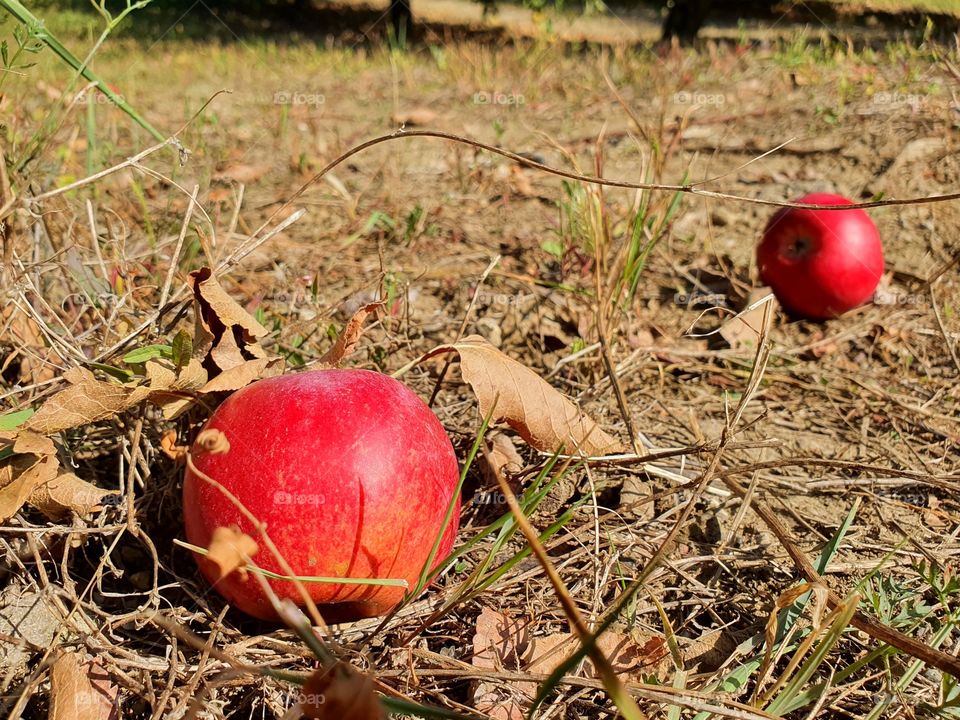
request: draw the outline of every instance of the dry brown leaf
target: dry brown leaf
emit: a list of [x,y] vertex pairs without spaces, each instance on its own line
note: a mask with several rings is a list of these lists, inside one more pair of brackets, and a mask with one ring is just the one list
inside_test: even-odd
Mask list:
[[63,374],[71,384],[45,401],[33,416],[22,425],[22,429],[48,435],[108,418],[135,405],[148,397],[150,390],[144,386],[126,386],[111,382],[97,380],[91,371],[77,366]]
[[67,472],[59,475],[48,482],[39,484],[29,495],[27,502],[42,512],[47,518],[55,521],[61,519],[72,511],[79,515],[84,515],[101,509],[104,498],[115,494],[114,492],[100,488],[80,478],[74,474]]
[[507,669],[518,670],[523,666],[522,659],[528,651],[529,640],[526,630],[531,621],[513,618],[485,606],[476,620],[475,633],[473,637],[473,655],[470,663],[477,667],[495,670]]
[[[503,670],[518,671],[523,670],[523,658],[530,648],[527,632],[529,621],[509,617],[503,613],[484,607],[477,619],[475,633],[473,637],[473,654],[471,662],[475,667],[497,671]],[[512,683],[509,687],[517,692],[509,692],[502,682],[478,681],[474,687],[474,707],[479,711],[485,713],[496,720],[522,720],[525,716],[525,708],[519,693],[528,695],[536,689],[536,683]]]
[[248,559],[257,552],[258,546],[255,540],[235,527],[219,527],[214,530],[208,550],[207,559],[218,566],[220,579],[235,571],[239,573],[242,579],[246,579],[247,575],[246,565]]
[[13,452],[19,454],[31,454],[39,456],[52,455],[56,454],[56,449],[52,439],[46,436],[35,432],[27,431],[15,432],[15,439],[13,445]]
[[201,393],[238,390],[258,379],[276,375],[282,373],[282,360],[278,359],[259,358],[254,360],[249,360],[240,365],[231,368],[220,373],[200,388]]
[[519,487],[519,482],[512,477],[523,468],[524,462],[509,436],[503,433],[489,433],[482,451],[480,469],[486,487],[499,488],[498,478],[503,478],[515,493]]
[[151,392],[150,401],[161,409],[166,419],[174,419],[195,402],[195,397],[208,379],[207,372],[198,358],[191,358],[187,364],[176,371],[170,362],[155,360],[146,361],[145,368]]
[[269,356],[258,342],[269,332],[221,287],[208,267],[190,273],[190,285],[194,292],[196,321],[193,343],[194,357],[202,360],[202,364],[207,373],[206,381],[198,390],[202,393],[237,390],[260,378],[279,374],[283,368],[283,359]]
[[387,715],[376,694],[373,679],[370,675],[362,673],[346,662],[338,662],[332,666],[318,668],[308,678],[304,684],[300,704],[301,711],[304,717],[320,720],[387,720]]
[[487,418],[496,401],[494,421],[506,423],[515,430],[534,448],[547,452],[555,452],[562,444],[566,452],[595,456],[623,451],[621,443],[606,433],[571,401],[528,368],[504,354],[480,336],[472,335],[453,345],[442,346],[429,353],[427,357],[451,351],[459,353],[461,373],[465,381],[470,384],[479,402],[481,414]]
[[[746,348],[747,349],[756,348],[763,326],[763,322],[766,304],[761,304],[741,314],[730,317],[721,324],[718,334],[734,349]],[[745,307],[750,307],[772,292],[768,287],[752,290]]]
[[65,653],[54,662],[51,672],[50,704],[48,716],[49,720],[113,720],[118,717],[117,686],[112,683],[102,667],[76,653]]
[[5,521],[17,513],[37,487],[56,478],[59,471],[59,462],[55,456],[49,455],[40,457],[33,455],[15,455],[0,464],[0,522]]
[[[618,676],[624,680],[642,682],[644,675],[665,675],[673,666],[666,643],[662,637],[650,635],[638,637],[639,633],[628,635],[608,630],[597,639],[596,646],[606,656]],[[580,647],[579,640],[568,632],[534,639],[531,643],[528,662],[525,669],[530,672],[549,675]],[[600,675],[588,657],[584,662],[584,671],[589,676],[599,679]]]
[[363,326],[368,316],[383,306],[384,302],[377,302],[364,305],[354,313],[343,330],[338,336],[332,348],[320,359],[320,363],[335,366],[339,366],[345,358],[351,355],[363,332]]
[[169,458],[177,463],[185,462],[189,447],[177,444],[177,432],[174,430],[167,430],[162,435],[160,441],[160,447],[162,452]]
[[238,326],[253,340],[269,334],[267,330],[221,287],[208,266],[190,273],[190,282],[195,298],[200,305],[202,318],[217,340],[227,327]]

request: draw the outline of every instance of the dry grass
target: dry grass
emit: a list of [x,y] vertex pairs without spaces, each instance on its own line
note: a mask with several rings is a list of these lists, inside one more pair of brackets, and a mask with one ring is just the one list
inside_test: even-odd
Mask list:
[[[624,605],[612,628],[641,648],[673,648],[674,657],[621,675],[644,713],[689,718],[702,711],[744,719],[806,699],[794,716],[910,717],[917,707],[955,718],[955,684],[848,626],[859,593],[862,613],[957,656],[957,588],[948,583],[958,558],[960,284],[956,277],[956,203],[882,208],[873,212],[888,250],[885,300],[823,325],[772,318],[768,356],[708,334],[754,287],[753,248],[769,210],[752,204],[687,198],[648,257],[635,295],[622,313],[610,311],[618,257],[639,207],[635,192],[587,190],[465,146],[418,138],[386,143],[354,157],[292,204],[307,214],[271,235],[290,209],[264,224],[315,170],[345,149],[396,127],[391,117],[429,108],[431,124],[536,157],[553,166],[593,171],[602,154],[605,177],[673,181],[723,176],[710,187],[769,200],[824,188],[859,198],[931,195],[956,190],[960,171],[953,145],[956,116],[952,48],[895,44],[875,51],[784,43],[751,49],[720,47],[666,57],[622,48],[571,51],[544,41],[494,46],[438,38],[410,50],[177,42],[107,45],[95,68],[161,129],[175,131],[192,154],[185,166],[168,147],[76,191],[44,194],[123,160],[146,142],[108,105],[76,104],[52,130],[42,152],[13,177],[18,207],[5,230],[0,327],[3,413],[34,407],[60,387],[65,369],[92,361],[124,370],[123,353],[192,327],[183,278],[200,263],[230,267],[221,281],[272,330],[268,345],[295,367],[318,361],[354,308],[381,294],[393,309],[365,333],[352,364],[392,372],[467,327],[537,371],[645,456],[549,471],[558,481],[530,518],[535,529],[556,528],[543,545],[571,599],[590,627]],[[297,689],[236,665],[294,672],[311,670],[316,660],[296,634],[229,613],[173,539],[182,537],[178,468],[158,451],[165,423],[144,407],[63,436],[61,454],[81,477],[117,492],[117,502],[90,516],[54,522],[26,509],[0,527],[5,609],[20,595],[53,614],[60,639],[32,645],[30,669],[3,679],[3,706],[9,716],[40,717],[48,708],[50,663],[65,649],[81,649],[97,658],[117,687],[123,717],[181,717],[199,697],[202,717],[285,717]],[[530,637],[548,638],[571,629],[548,577],[517,534],[491,555],[493,534],[477,544],[434,587],[382,628],[377,620],[336,627],[331,642],[338,654],[374,676],[381,691],[470,714],[476,681],[493,682],[519,698],[525,691],[507,683],[543,676],[505,657],[496,669],[473,663],[473,637],[483,607],[527,621]],[[7,158],[15,159],[52,109],[64,76],[42,55],[41,64],[7,80],[3,90]],[[839,602],[810,607],[764,665],[763,631],[777,606],[782,617],[802,590],[798,566],[762,515],[761,506],[780,519],[793,553],[830,559],[820,571]],[[579,667],[557,684],[540,717],[608,717],[613,711],[600,682]],[[482,423],[469,392],[451,372],[433,404],[464,459]],[[473,538],[506,512],[479,471],[470,471],[460,538]],[[439,367],[425,367],[403,378],[424,398],[431,396]],[[474,567],[508,568],[475,594],[463,585]],[[190,438],[210,409],[197,407],[174,425],[182,442]],[[523,447],[526,484],[547,459]],[[191,121],[199,106],[224,86],[233,90]],[[666,214],[669,196],[654,193],[649,213]],[[799,663],[796,688],[783,676],[793,657]],[[495,255],[503,256],[477,293],[477,283]],[[784,149],[755,162],[756,155],[793,138]],[[829,540],[852,517],[836,548]]]

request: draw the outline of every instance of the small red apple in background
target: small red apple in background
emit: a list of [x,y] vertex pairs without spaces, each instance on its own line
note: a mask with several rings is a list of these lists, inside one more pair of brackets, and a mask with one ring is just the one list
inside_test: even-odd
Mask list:
[[[878,231],[869,216],[862,209],[840,210],[825,210],[782,208],[768,221],[757,255],[761,281],[770,287],[785,310],[794,315],[816,320],[833,318],[868,301],[872,296],[884,271],[883,251]],[[853,204],[851,200],[835,194],[815,193],[799,198],[796,203],[827,205],[842,205]]]
[[[364,370],[328,369],[263,379],[232,394],[213,414],[204,428],[221,430],[230,444],[228,453],[212,454],[195,445],[190,454],[197,469],[223,485],[266,526],[266,532],[298,576],[406,579],[414,587],[438,535],[443,535],[435,561],[441,560],[451,551],[459,520],[459,498],[447,529],[441,526],[459,480],[458,464],[451,442],[434,414],[412,390],[387,375]],[[216,527],[236,525],[257,540],[258,533],[222,492],[187,469],[183,495],[185,529],[188,542],[207,548]],[[402,587],[318,583],[304,583],[317,605],[337,605],[320,610],[336,621],[387,613],[405,595]],[[275,612],[257,580],[234,572],[214,584],[217,590],[235,606],[254,617],[276,621]],[[255,561],[261,568],[287,575],[262,541]],[[300,595],[292,581],[269,581],[277,595],[300,604]],[[211,583],[217,580],[217,569],[198,555],[200,569]]]

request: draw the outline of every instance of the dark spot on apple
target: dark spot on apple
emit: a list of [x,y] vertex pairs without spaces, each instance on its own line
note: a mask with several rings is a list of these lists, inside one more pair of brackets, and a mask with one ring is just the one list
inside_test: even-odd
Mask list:
[[811,239],[804,236],[792,238],[784,244],[782,254],[785,259],[790,260],[799,260],[810,252],[813,243]]

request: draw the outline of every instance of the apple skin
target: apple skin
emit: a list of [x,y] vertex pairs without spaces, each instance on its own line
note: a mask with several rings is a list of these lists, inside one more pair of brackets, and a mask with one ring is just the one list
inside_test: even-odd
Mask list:
[[[865,303],[872,297],[884,271],[883,245],[876,227],[863,209],[839,210],[823,210],[782,208],[769,220],[756,253],[761,281],[770,287],[785,310],[792,315],[814,320],[827,320]],[[815,193],[797,199],[798,203],[829,205],[853,204],[851,200],[835,194]]]
[[[232,394],[213,414],[204,428],[222,430],[230,444],[228,453],[212,454],[195,445],[190,454],[196,468],[227,488],[266,528],[267,534],[298,576],[405,579],[414,588],[435,541],[460,478],[455,451],[440,422],[424,402],[406,386],[391,377],[367,370],[323,369],[260,380]],[[221,491],[187,469],[184,482],[183,507],[186,538],[190,543],[207,548],[216,527],[237,525],[261,545],[254,562],[266,570],[287,575],[239,509]],[[385,614],[403,598],[403,587],[310,583],[304,585],[328,621],[341,621]],[[256,578],[233,573],[218,581],[216,568],[202,556],[196,556],[202,573],[231,604],[255,618],[279,620]],[[460,505],[458,496],[451,520],[443,533],[435,563],[450,553],[456,536]],[[302,606],[302,599],[293,582],[269,580],[275,594]]]

